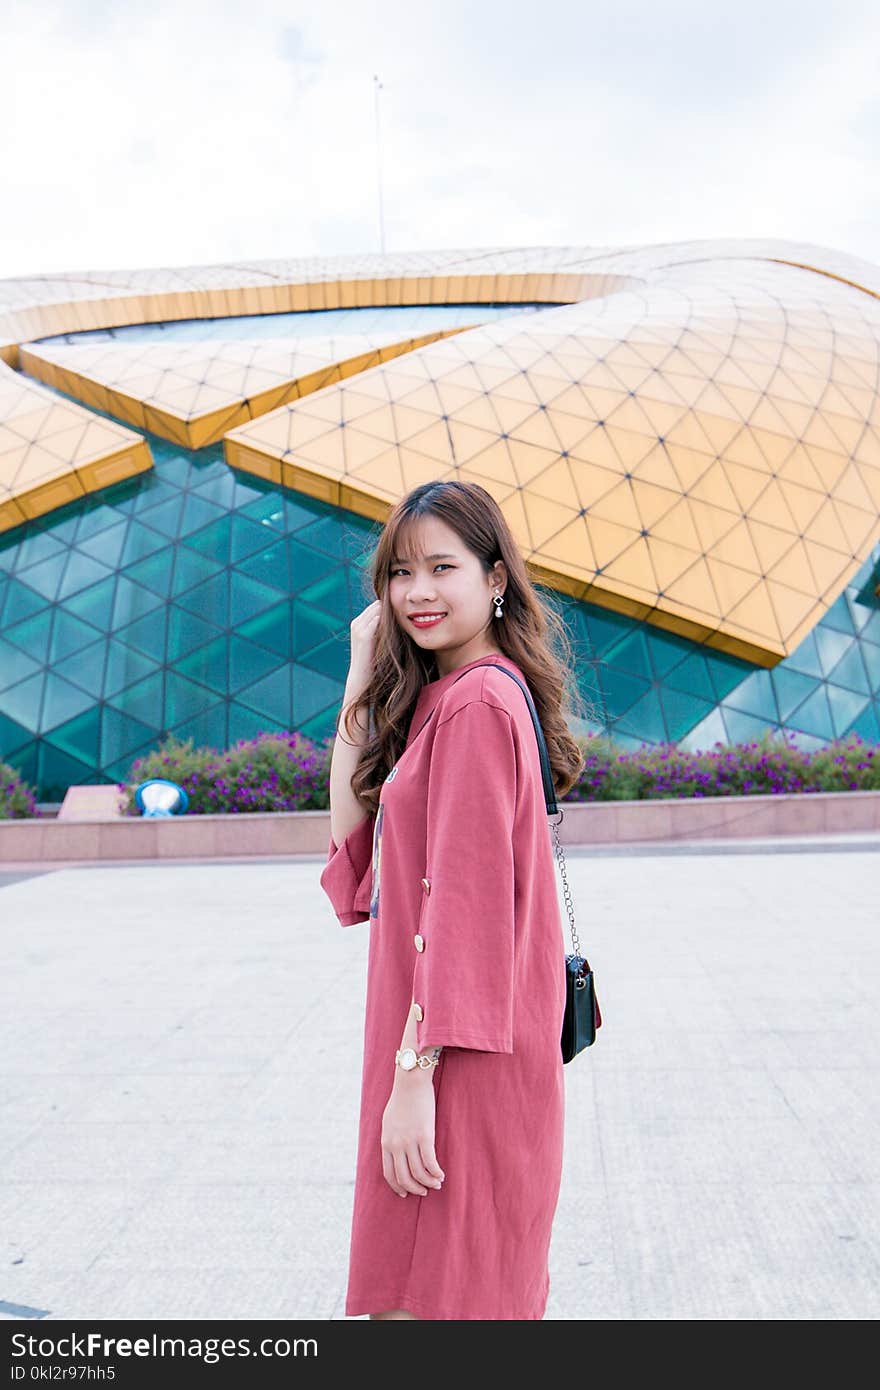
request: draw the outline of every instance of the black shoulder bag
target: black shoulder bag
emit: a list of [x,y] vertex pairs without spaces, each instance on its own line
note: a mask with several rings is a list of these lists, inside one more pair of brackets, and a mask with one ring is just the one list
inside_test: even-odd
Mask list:
[[531,693],[519,677],[502,664],[492,661],[478,664],[491,665],[517,682],[525,694],[538,744],[545,801],[548,817],[559,813],[559,821],[552,821],[556,856],[559,862],[574,951],[564,957],[566,998],[561,1039],[563,1062],[568,1063],[584,1048],[593,1044],[602,1019],[595,990],[594,974],[586,958],[580,955],[571,896],[566,876],[564,855],[557,831],[565,813],[557,805],[546,743]]

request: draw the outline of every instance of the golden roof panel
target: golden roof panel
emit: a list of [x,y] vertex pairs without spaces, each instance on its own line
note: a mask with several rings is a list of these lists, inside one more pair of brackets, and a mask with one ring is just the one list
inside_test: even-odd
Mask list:
[[[497,496],[535,576],[553,587],[769,666],[791,651],[834,601],[880,535],[880,426],[876,367],[880,342],[880,267],[828,248],[790,240],[718,240],[648,246],[493,248],[38,277],[0,283],[0,379],[8,387],[19,359],[59,370],[85,358],[27,342],[86,329],[187,318],[380,305],[462,303],[545,303],[548,308],[459,331],[347,375],[330,384],[288,362],[251,377],[212,343],[209,369],[184,353],[166,361],[164,384],[143,345],[114,363],[103,385],[111,415],[140,370],[143,400],[157,394],[177,423],[212,416],[230,463],[381,521],[397,498],[421,481],[454,476],[479,480]],[[233,416],[246,400],[271,404],[286,369],[298,396],[243,424]]]

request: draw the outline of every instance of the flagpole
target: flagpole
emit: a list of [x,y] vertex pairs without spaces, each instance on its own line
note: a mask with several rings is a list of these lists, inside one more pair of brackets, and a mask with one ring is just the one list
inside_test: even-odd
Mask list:
[[385,240],[382,186],[381,153],[379,114],[379,93],[384,85],[379,81],[378,76],[374,75],[374,100],[376,151],[377,179],[379,217],[380,245],[381,254],[385,255]]

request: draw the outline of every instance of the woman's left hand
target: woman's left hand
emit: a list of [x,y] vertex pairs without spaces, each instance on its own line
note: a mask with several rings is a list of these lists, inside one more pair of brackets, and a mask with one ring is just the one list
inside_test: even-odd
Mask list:
[[409,1191],[419,1195],[427,1195],[428,1188],[440,1189],[445,1175],[437,1160],[434,1147],[435,1137],[435,1102],[433,1074],[398,1073],[382,1118],[381,1144],[383,1173],[392,1189],[404,1198]]

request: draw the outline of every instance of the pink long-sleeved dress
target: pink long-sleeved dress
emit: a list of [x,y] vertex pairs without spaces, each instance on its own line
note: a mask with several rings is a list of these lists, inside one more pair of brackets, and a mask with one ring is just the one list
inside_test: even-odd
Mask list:
[[[383,782],[377,814],[366,817],[338,847],[332,839],[320,881],[342,926],[370,921],[361,1099],[346,1311],[350,1317],[401,1307],[424,1319],[542,1319],[549,1291],[548,1251],[561,1181],[565,1082],[560,1042],[565,1001],[564,946],[537,741],[524,694],[514,681],[488,663],[505,664],[525,681],[521,667],[502,654],[472,661],[421,688],[404,751]],[[422,1007],[416,1027],[418,1051],[443,1045],[434,1075],[436,1157],[446,1176],[442,1188],[400,1198],[384,1178],[380,1145],[382,1117],[394,1080],[394,1059],[413,1000]]]

